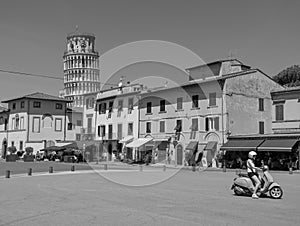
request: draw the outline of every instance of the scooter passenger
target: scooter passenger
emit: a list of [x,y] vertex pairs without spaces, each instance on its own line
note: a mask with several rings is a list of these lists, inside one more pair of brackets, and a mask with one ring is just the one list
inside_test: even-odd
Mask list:
[[254,188],[253,195],[252,193],[252,198],[256,199],[260,198],[257,196],[257,192],[261,185],[261,181],[260,181],[258,172],[256,171],[260,170],[260,171],[262,170],[258,167],[256,167],[254,161],[257,155],[258,154],[254,151],[250,151],[248,154],[247,167],[247,172],[250,179],[251,177],[252,182],[253,182],[255,187]]

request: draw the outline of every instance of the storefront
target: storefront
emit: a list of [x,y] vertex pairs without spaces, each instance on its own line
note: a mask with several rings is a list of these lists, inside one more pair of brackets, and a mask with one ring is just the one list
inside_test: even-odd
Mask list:
[[[128,156],[132,157],[131,159],[135,161],[143,161],[145,157],[147,154],[151,154],[152,150],[152,147],[151,149],[146,149],[146,144],[153,140],[153,138],[139,138],[125,145],[127,149],[127,156],[130,157]],[[149,151],[151,153],[148,153]],[[148,150],[148,152],[146,151]]]
[[227,168],[246,168],[246,161],[248,157],[248,151],[256,151],[258,155],[256,159],[256,165],[260,166],[263,164],[268,165],[270,169],[275,170],[287,170],[291,167],[294,169],[299,169],[299,135],[285,135],[271,134],[273,135],[249,136],[243,136],[229,137],[228,142],[219,149],[224,152],[224,156]]

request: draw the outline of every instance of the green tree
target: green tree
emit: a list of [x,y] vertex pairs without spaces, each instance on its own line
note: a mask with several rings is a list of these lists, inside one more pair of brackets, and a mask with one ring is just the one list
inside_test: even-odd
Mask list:
[[300,67],[299,65],[295,65],[285,69],[273,77],[273,79],[281,85],[289,87],[300,86]]

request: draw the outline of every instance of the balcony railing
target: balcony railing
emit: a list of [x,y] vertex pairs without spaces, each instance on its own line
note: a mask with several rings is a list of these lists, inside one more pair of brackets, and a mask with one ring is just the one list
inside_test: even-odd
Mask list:
[[101,139],[99,140],[118,140],[118,136],[117,135],[119,134],[115,133],[108,133],[103,136],[98,137]]

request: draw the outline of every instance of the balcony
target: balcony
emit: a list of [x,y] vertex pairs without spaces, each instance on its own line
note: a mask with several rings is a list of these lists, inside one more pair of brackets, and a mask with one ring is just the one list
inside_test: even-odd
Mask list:
[[119,140],[123,138],[121,137],[122,138],[118,138],[118,134],[116,133],[108,133],[103,136],[98,137],[101,138],[99,139],[105,141],[114,140]]

